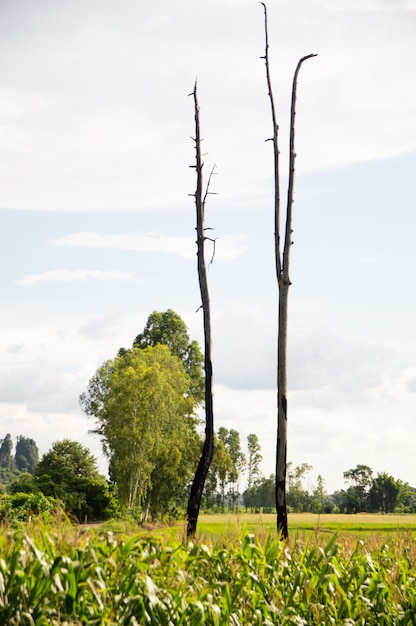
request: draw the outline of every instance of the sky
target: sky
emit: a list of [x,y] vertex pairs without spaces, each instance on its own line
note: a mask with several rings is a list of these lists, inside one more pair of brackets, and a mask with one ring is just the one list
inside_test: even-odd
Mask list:
[[[248,433],[258,434],[263,456],[262,471],[267,477],[275,468],[277,293],[274,259],[272,128],[264,65],[264,18],[262,5],[254,0],[70,0],[0,0],[0,242],[2,253],[0,272],[0,439],[7,433],[35,438],[42,455],[58,439],[72,438],[91,449],[106,472],[99,439],[89,433],[95,423],[83,414],[78,400],[97,368],[121,347],[130,347],[151,312],[173,309],[186,321],[191,337],[204,342],[196,263],[194,190],[194,114],[191,93],[197,79],[206,179],[215,165],[206,210],[206,223],[216,239],[216,253],[208,275],[212,315],[215,426],[238,430],[244,449]],[[270,70],[279,120],[282,196],[286,195],[290,93],[294,68],[304,54],[319,54],[305,63],[299,75],[296,132],[296,179],[289,302],[288,461],[313,465],[305,485],[312,489],[320,473],[329,492],[346,487],[342,472],[363,463],[416,486],[415,447],[416,430],[415,233],[416,106],[415,55],[416,0],[268,0]]]

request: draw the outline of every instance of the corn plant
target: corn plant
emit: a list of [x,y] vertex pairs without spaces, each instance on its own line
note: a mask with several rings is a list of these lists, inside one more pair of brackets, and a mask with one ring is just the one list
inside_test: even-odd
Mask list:
[[314,539],[308,544],[299,540],[291,546],[269,536],[260,542],[253,534],[244,533],[238,543],[225,541],[210,545],[198,542],[185,544],[178,540],[139,536],[124,538],[108,532],[95,535],[91,532],[62,536],[52,530],[39,529],[28,532],[5,530],[0,536],[0,624],[15,625],[134,625],[191,626],[288,625],[364,625],[414,625],[416,612],[416,544],[412,538],[369,550],[363,542],[357,542],[352,550],[339,543],[335,534],[323,547]]

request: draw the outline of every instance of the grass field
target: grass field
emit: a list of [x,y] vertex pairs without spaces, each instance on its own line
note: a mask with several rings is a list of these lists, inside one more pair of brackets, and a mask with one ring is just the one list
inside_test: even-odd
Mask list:
[[[350,544],[362,538],[370,542],[372,547],[402,536],[416,538],[416,515],[406,515],[358,514],[354,515],[340,514],[331,514],[319,515],[307,513],[289,514],[289,545],[297,540],[308,541],[313,537],[316,543],[319,539],[325,543],[330,535],[336,535],[339,541]],[[200,514],[198,522],[198,528],[195,539],[199,542],[215,543],[222,540],[237,541],[242,534],[252,533],[261,541],[270,535],[276,538],[276,514],[261,514],[241,513],[237,514]],[[124,522],[108,522],[100,528],[124,535],[130,535],[136,532],[145,536],[152,535],[180,541],[185,540],[185,522],[169,526],[154,526],[150,524],[140,529]]]
[[[328,514],[320,515],[308,513],[288,514],[289,532],[307,531],[320,532],[334,531],[343,532],[388,532],[400,530],[409,530],[416,533],[416,515],[407,515],[357,514],[353,515],[341,514]],[[238,515],[200,515],[198,529],[201,534],[218,534],[246,530],[252,532],[260,531],[273,532],[276,528],[276,514],[251,514],[242,513]]]

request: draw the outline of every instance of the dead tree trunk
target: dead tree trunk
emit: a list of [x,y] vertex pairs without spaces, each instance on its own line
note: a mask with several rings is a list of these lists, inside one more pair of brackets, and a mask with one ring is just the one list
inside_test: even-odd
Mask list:
[[289,272],[290,252],[292,241],[292,212],[294,193],[295,165],[295,136],[296,96],[298,73],[304,61],[317,55],[311,54],[300,59],[295,70],[292,87],[290,130],[289,176],[287,196],[286,217],[283,250],[283,255],[281,250],[279,149],[277,116],[272,89],[270,73],[267,14],[266,5],[262,2],[264,8],[265,30],[265,60],[268,94],[270,99],[273,128],[273,137],[269,140],[273,141],[274,163],[274,182],[275,262],[278,287],[278,336],[277,349],[278,353],[277,376],[277,435],[276,458],[276,495],[277,529],[283,539],[288,538],[288,528],[286,498],[287,433],[287,341],[288,319],[288,297],[290,282]]
[[198,275],[202,302],[204,330],[205,397],[205,439],[202,452],[192,485],[189,497],[187,511],[187,538],[196,532],[197,523],[204,486],[214,453],[213,385],[212,379],[211,334],[210,304],[204,251],[206,239],[204,221],[205,202],[209,191],[210,177],[204,194],[203,189],[203,179],[202,175],[203,165],[201,153],[201,144],[198,101],[197,96],[197,85],[196,82],[192,94],[194,99],[195,115],[195,136],[196,166],[190,166],[196,168],[197,184],[194,196],[196,205],[197,259]]

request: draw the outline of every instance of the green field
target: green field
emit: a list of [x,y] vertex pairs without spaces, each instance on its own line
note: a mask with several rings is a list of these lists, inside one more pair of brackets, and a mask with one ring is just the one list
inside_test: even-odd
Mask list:
[[[386,515],[378,514],[357,514],[353,515],[341,514],[329,514],[319,515],[308,513],[295,513],[288,516],[289,532],[297,534],[302,531],[311,531],[315,533],[331,531],[357,533],[374,533],[394,532],[398,530],[416,532],[416,514],[397,515],[393,514]],[[200,515],[198,529],[201,535],[210,534],[214,535],[234,533],[243,530],[254,532],[275,532],[276,526],[276,514],[250,514],[242,513],[238,515]]]
[[73,527],[67,523],[43,525],[39,523],[12,528],[5,526],[0,531],[0,623],[9,626],[112,626],[181,626],[274,626],[376,626],[415,625],[416,618],[416,516],[336,515],[290,515],[290,541],[281,543],[276,537],[274,515],[243,515],[236,516],[201,516],[197,536],[190,542],[183,542],[183,525],[140,528],[121,522]]

